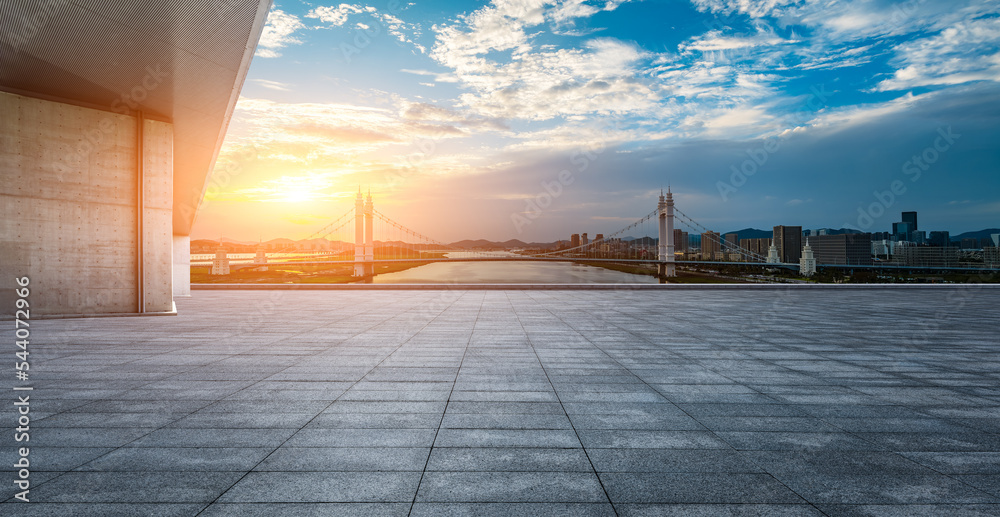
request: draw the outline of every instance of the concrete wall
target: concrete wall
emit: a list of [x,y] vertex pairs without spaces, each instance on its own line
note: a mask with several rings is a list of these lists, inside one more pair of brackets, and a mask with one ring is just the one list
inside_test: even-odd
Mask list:
[[190,236],[173,235],[173,293],[174,297],[191,297],[190,268]]
[[[137,277],[138,231],[137,121],[136,117],[0,92],[0,231],[0,313],[10,313],[15,277],[28,276],[31,280],[31,314],[138,313],[140,281]],[[169,311],[172,307],[171,255],[172,237],[172,125],[147,119],[144,123],[145,205],[143,212],[144,276],[145,312]]]
[[173,125],[158,121],[144,120],[143,141],[144,179],[143,254],[144,294],[145,312],[156,312],[171,311],[173,303],[173,255],[172,251],[173,235],[173,191]]

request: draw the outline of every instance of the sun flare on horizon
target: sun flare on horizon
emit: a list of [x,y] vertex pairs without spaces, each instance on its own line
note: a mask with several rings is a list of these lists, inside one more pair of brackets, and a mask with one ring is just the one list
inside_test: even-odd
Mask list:
[[[924,0],[901,9],[888,2],[735,2],[695,0],[689,2],[492,0],[471,12],[463,2],[403,3],[398,8],[359,4],[315,5],[293,0],[274,2],[194,228],[194,237],[264,235],[268,238],[304,238],[352,206],[358,185],[414,228],[444,242],[465,239],[552,241],[585,232],[608,234],[655,208],[659,188],[670,183],[683,211],[721,232],[793,224],[815,229],[850,227],[868,231],[889,231],[896,206],[866,226],[857,211],[872,204],[872,195],[901,178],[908,188],[899,210],[917,210],[936,227],[958,233],[990,227],[1000,216],[1000,205],[990,193],[1000,191],[1000,154],[998,126],[989,115],[1000,101],[1000,7],[986,0]],[[915,184],[899,170],[909,159],[934,143],[940,129],[953,127],[961,137]]]

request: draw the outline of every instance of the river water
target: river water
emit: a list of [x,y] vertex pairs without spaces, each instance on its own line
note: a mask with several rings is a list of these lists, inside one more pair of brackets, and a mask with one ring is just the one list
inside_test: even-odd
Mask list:
[[432,263],[399,272],[375,275],[373,282],[377,284],[436,283],[520,283],[543,284],[585,283],[658,283],[657,279],[652,276],[630,274],[592,266],[576,264],[571,262],[529,262],[442,262]]
[[[447,283],[510,283],[547,284],[587,283],[613,284],[618,283],[659,283],[654,276],[631,274],[598,267],[567,262],[499,262],[435,262],[398,272],[376,275],[370,283],[391,284],[424,283],[428,284]],[[229,253],[228,258],[235,264],[251,262],[254,257],[254,253]],[[269,260],[310,257],[315,255],[310,253],[287,253],[283,254],[267,253]],[[214,254],[191,254],[191,262],[208,263],[214,258]],[[466,252],[452,252],[444,254],[449,258],[478,257],[484,253]],[[496,256],[517,256],[509,252],[490,252]],[[323,260],[323,256],[316,259]]]

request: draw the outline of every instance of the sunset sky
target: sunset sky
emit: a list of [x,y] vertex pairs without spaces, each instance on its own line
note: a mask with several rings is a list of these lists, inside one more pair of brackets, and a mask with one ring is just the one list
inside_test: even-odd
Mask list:
[[[812,228],[849,226],[867,231],[888,231],[901,211],[918,210],[921,229],[960,232],[1000,226],[1000,8],[995,1],[944,0],[874,1],[786,0],[597,1],[387,2],[330,5],[279,0],[273,6],[193,232],[193,238],[305,238],[352,207],[357,188],[371,189],[378,211],[442,242],[473,238],[551,241],[577,233],[610,233],[655,209],[658,191],[669,183],[682,210],[716,232],[784,224]],[[883,195],[896,180],[906,189],[893,200]],[[543,184],[557,184],[564,169],[559,195],[549,197]],[[552,201],[537,212],[530,201]]]

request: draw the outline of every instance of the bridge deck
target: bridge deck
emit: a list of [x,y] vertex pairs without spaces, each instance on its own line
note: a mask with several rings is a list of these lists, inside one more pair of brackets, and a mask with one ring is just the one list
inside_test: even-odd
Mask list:
[[[32,323],[31,503],[0,509],[10,515],[253,515],[485,515],[568,514],[831,515],[1000,514],[1000,411],[1000,352],[995,325],[1000,289],[876,290],[533,291],[200,291],[179,303],[178,317],[40,321]],[[12,451],[14,431],[7,428],[1,440]],[[14,487],[8,480],[0,489],[10,498]]]

